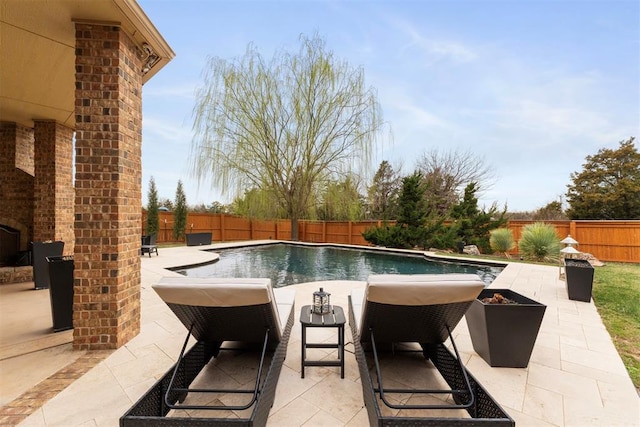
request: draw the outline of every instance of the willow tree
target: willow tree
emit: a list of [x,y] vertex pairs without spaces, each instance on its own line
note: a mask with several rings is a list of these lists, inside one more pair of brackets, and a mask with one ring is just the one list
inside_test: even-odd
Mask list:
[[365,87],[364,72],[361,67],[352,67],[346,62],[338,59],[326,48],[324,40],[316,35],[312,38],[300,37],[301,45],[297,53],[277,52],[270,61],[265,60],[253,44],[249,45],[244,55],[231,61],[215,57],[209,59],[203,74],[203,85],[197,89],[194,111],[194,136],[191,153],[193,173],[200,183],[207,181],[224,193],[232,192],[237,195],[250,188],[260,189],[284,210],[291,221],[291,239],[298,239],[298,220],[304,217],[320,184],[358,167],[368,167],[378,131],[383,123],[375,89]]

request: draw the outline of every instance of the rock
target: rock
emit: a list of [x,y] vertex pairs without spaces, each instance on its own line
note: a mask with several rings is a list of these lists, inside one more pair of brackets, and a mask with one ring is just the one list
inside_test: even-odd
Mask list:
[[471,255],[480,255],[480,252],[477,246],[475,245],[466,245],[465,247],[464,245],[463,253]]
[[593,256],[592,254],[588,253],[582,253],[579,255],[579,259],[583,259],[588,261],[591,265],[595,267],[600,266],[604,266],[605,264]]

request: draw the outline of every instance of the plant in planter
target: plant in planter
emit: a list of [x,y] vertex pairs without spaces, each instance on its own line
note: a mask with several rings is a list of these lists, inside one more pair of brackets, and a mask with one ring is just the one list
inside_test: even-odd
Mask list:
[[470,307],[465,315],[474,350],[492,367],[524,367],[528,365],[544,314],[547,306],[508,289],[484,289]]
[[567,290],[569,299],[586,302],[590,302],[591,298],[594,272],[594,268],[587,260],[577,259],[564,259],[565,266]]

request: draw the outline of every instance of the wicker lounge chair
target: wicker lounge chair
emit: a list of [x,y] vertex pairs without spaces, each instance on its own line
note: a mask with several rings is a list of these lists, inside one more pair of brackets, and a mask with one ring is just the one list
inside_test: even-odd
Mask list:
[[[436,275],[371,275],[365,289],[354,290],[349,297],[350,326],[352,330],[356,359],[358,363],[365,402],[371,426],[413,426],[482,425],[513,426],[514,422],[491,397],[463,365],[451,333],[485,284],[477,276],[466,274],[440,274]],[[444,343],[448,338],[455,353],[455,357]],[[393,371],[399,364],[403,364],[405,379],[402,370]]]
[[[272,289],[270,279],[210,279],[173,277],[163,279],[153,287],[189,331],[177,363],[120,419],[120,426],[176,426],[181,425],[198,426],[211,425],[264,426],[274,399],[276,387],[285,356],[294,316],[295,290],[283,288]],[[225,373],[234,368],[243,381],[234,381]],[[186,350],[191,335],[197,341],[190,350]],[[227,363],[229,359],[235,359],[231,364]]]

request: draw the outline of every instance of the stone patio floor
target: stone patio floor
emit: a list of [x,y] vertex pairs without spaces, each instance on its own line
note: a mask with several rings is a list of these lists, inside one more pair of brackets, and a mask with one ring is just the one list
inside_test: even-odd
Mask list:
[[[142,257],[142,312],[140,334],[119,350],[94,352],[73,352],[70,344],[71,332],[50,333],[49,291],[34,291],[32,283],[0,285],[0,425],[41,426],[117,426],[120,416],[175,363],[187,331],[150,287],[162,277],[177,274],[165,268],[205,262],[214,259],[216,254],[202,251],[230,245],[215,244],[207,247],[160,248],[159,256]],[[640,426],[640,399],[593,304],[568,300],[564,281],[559,279],[557,267],[510,263],[490,287],[508,288],[548,305],[528,368],[492,368],[474,352],[464,318],[454,331],[454,338],[467,368],[516,422],[517,426]],[[307,367],[304,380],[300,378],[300,308],[310,303],[312,292],[323,286],[331,295],[331,302],[347,310],[347,297],[351,289],[365,286],[361,281],[328,281],[296,285],[296,317],[268,426],[369,426],[349,328],[346,327],[346,361],[345,379],[340,379],[339,368]],[[333,329],[319,331],[321,340],[334,340]],[[320,357],[336,357],[328,350]]]

